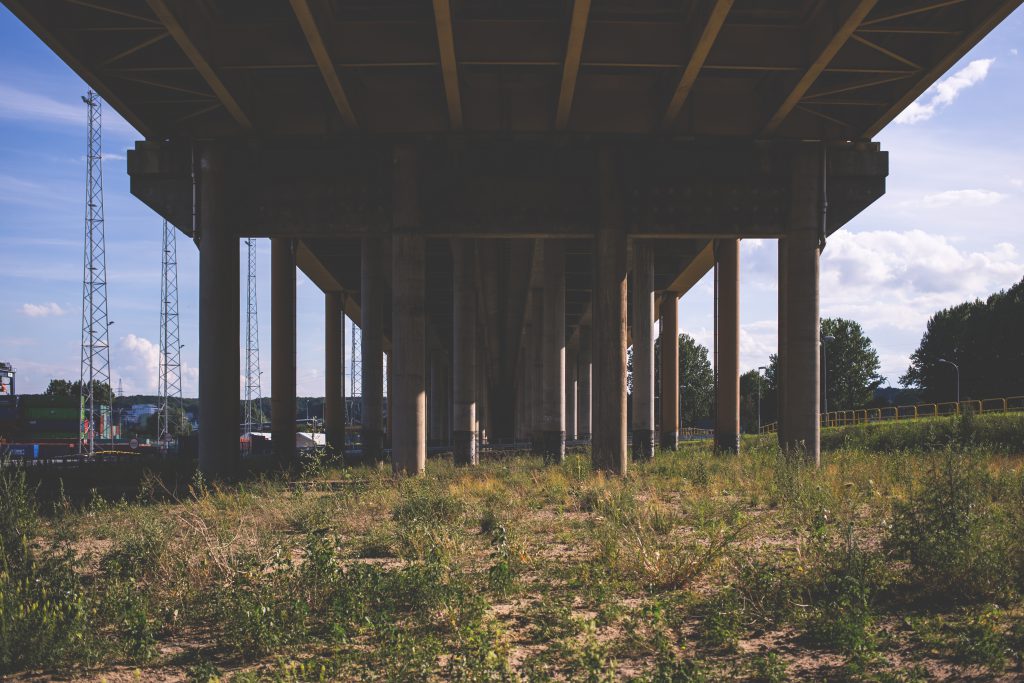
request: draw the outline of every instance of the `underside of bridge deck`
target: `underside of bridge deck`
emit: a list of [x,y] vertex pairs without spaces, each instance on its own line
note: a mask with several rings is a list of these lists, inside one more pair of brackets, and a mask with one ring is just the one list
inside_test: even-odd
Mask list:
[[[363,457],[379,462],[385,453],[383,352],[388,354],[390,458],[397,471],[422,472],[427,438],[454,443],[458,463],[476,463],[475,442],[531,438],[546,458],[559,459],[566,436],[592,441],[595,466],[623,473],[631,428],[636,456],[648,457],[658,431],[662,447],[674,448],[679,436],[680,395],[665,391],[654,414],[653,325],[659,325],[664,353],[661,387],[678,388],[678,299],[712,268],[719,268],[717,443],[728,451],[738,448],[737,392],[741,238],[776,238],[780,256],[779,323],[783,446],[802,449],[813,462],[818,454],[818,260],[826,239],[884,193],[889,158],[871,139],[1023,0],[534,0],[515,2],[464,0],[1,0],[143,135],[128,161],[133,194],[196,241],[200,251],[200,463],[208,473],[228,474],[237,462],[235,413],[238,322],[238,259],[229,246],[240,237],[269,237],[274,244],[274,406],[285,413],[295,402],[295,267],[326,293],[325,317],[336,326],[338,308],[363,328]],[[632,424],[627,423],[626,345],[643,374],[634,385]],[[328,330],[327,365],[337,372],[339,334]],[[275,430],[288,440],[288,417],[275,414]]]

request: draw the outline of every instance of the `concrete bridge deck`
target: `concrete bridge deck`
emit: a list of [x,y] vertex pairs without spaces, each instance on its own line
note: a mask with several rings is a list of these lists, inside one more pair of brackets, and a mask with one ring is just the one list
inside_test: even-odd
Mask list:
[[[624,473],[630,431],[634,457],[646,457],[656,439],[669,448],[678,443],[679,394],[667,392],[655,417],[653,334],[656,321],[667,342],[661,386],[677,387],[678,297],[716,267],[717,444],[738,448],[740,238],[779,240],[780,443],[818,458],[819,418],[818,260],[826,239],[884,193],[889,157],[870,139],[1016,7],[1022,0],[534,0],[514,2],[463,0],[2,0],[145,137],[128,156],[133,194],[198,242],[200,253],[200,463],[208,473],[227,474],[237,465],[239,237],[272,238],[272,384],[275,442],[282,460],[293,457],[295,388],[295,273],[298,266],[325,292],[327,421],[331,442],[342,444],[339,324],[343,310],[363,328],[364,452],[375,459],[389,440],[396,470],[422,472],[428,437],[453,441],[459,462],[473,463],[480,435],[531,440],[539,451],[558,460],[567,440],[592,438],[595,466]],[[388,353],[391,435],[382,433],[383,352]],[[632,424],[627,426],[626,347],[633,344]]]

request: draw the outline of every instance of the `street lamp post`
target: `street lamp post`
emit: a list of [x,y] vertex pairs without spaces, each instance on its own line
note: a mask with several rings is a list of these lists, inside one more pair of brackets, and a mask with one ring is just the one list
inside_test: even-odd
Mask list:
[[956,395],[957,411],[959,411],[960,395],[960,371],[957,364],[944,358],[939,358],[937,362],[947,364],[953,367],[955,371],[956,383]]
[[823,367],[824,382],[823,391],[824,412],[826,417],[826,426],[828,423],[828,403],[827,392],[828,384],[827,361],[827,352],[828,344],[836,340],[833,335],[827,335],[822,337],[824,358]]
[[761,411],[762,387],[762,371],[766,371],[766,366],[760,366],[756,369],[758,370],[758,393],[757,414],[758,434],[761,433],[762,422]]

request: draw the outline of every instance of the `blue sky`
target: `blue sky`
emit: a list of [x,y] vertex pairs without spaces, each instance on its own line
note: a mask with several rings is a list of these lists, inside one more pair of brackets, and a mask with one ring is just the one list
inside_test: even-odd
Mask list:
[[[822,260],[821,315],[849,317],[861,322],[879,350],[883,372],[895,386],[933,311],[1010,286],[1024,275],[1024,59],[1024,10],[1016,11],[878,138],[891,157],[887,194],[830,239]],[[85,160],[85,108],[80,99],[88,87],[22,24],[0,6],[0,274],[0,359],[15,363],[20,392],[42,391],[51,377],[78,378]],[[155,393],[156,387],[161,220],[130,195],[124,156],[138,135],[109,108],[104,108],[104,174],[113,378],[122,380],[126,393]],[[776,347],[776,243],[753,240],[742,242],[742,368],[763,365]],[[323,305],[320,291],[300,273],[298,289],[298,387],[300,395],[323,395]],[[185,395],[196,395],[198,254],[191,242],[178,236],[179,283]],[[682,329],[711,347],[713,285],[707,277],[680,300]],[[260,279],[262,359],[265,377],[269,377],[269,278]],[[269,243],[261,241],[258,257],[261,273],[269,272]]]

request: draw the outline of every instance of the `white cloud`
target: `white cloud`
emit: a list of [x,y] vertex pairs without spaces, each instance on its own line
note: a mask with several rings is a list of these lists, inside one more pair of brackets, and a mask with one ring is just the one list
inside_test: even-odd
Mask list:
[[895,123],[902,124],[914,124],[931,119],[939,110],[952,104],[961,91],[974,85],[985,79],[991,66],[996,59],[981,59],[971,61],[967,66],[953,74],[937,82],[926,90],[921,97],[896,117]]
[[120,346],[115,356],[111,359],[119,377],[124,383],[126,393],[156,393],[158,386],[158,373],[160,352],[158,344],[134,334],[129,334],[120,340]]
[[1020,178],[1012,178],[1009,182],[1012,187],[1019,188],[1024,188],[1024,179]]
[[1011,55],[1016,56],[1019,54],[1019,50],[1016,48],[1011,48],[1009,51]]
[[[110,352],[115,385],[119,378],[124,384],[124,389],[127,394],[143,393],[148,394],[156,394],[158,390],[160,351],[159,344],[133,333],[121,338],[118,348]],[[190,365],[182,358],[180,369],[182,382],[183,396],[197,396],[198,369]]]
[[986,251],[961,251],[946,237],[915,230],[905,232],[875,231],[856,233],[840,231],[830,238],[822,263],[822,316],[837,315],[856,319],[867,327],[884,326],[906,330],[923,330],[925,322],[935,311],[973,298],[986,296],[1019,280],[1024,272],[1024,258],[1012,244],[998,243]]
[[[86,105],[77,98],[64,100],[58,100],[39,94],[22,90],[8,85],[0,84],[0,119],[34,122],[43,122],[79,126],[84,132],[86,125]],[[104,132],[115,132],[132,136],[138,135],[134,128],[129,124],[108,105],[104,107]]]
[[40,304],[24,303],[21,308],[22,314],[31,317],[41,317],[60,316],[64,315],[66,311],[58,304],[54,302]]
[[991,206],[1005,199],[1008,195],[995,191],[980,189],[964,189],[962,190],[950,190],[926,195],[921,202],[926,208],[940,208],[954,205],[978,207]]

